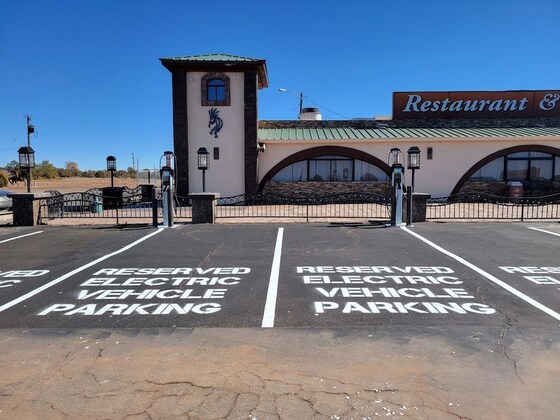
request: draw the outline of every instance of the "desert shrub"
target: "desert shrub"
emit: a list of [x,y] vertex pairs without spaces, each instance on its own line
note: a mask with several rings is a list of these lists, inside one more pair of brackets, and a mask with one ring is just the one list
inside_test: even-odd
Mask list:
[[5,171],[1,170],[0,173],[0,187],[4,187],[8,185],[8,175]]

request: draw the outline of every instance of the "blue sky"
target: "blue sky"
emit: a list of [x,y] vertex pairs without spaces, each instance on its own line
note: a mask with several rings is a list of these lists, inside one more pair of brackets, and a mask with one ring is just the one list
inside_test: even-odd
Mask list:
[[393,91],[464,90],[515,90],[560,89],[560,2],[556,0],[417,0],[365,1],[299,0],[265,1],[217,0],[210,2],[179,0],[1,0],[0,5],[0,167],[17,158],[17,149],[27,143],[24,114],[30,114],[37,131],[31,138],[37,161],[47,160],[61,168],[68,161],[76,161],[81,169],[104,169],[107,155],[116,155],[119,170],[132,166],[132,153],[142,169],[158,167],[161,154],[172,147],[171,75],[160,63],[158,58],[218,52],[267,59],[270,87],[259,92],[259,119],[297,119],[298,97],[277,91],[280,86],[310,98],[306,105],[319,106],[325,119],[359,118],[390,114]]

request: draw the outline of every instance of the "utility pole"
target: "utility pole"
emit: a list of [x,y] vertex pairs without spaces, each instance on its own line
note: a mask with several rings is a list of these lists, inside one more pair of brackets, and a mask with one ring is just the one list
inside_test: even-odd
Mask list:
[[130,153],[132,154],[132,169],[135,170],[136,166],[136,164],[134,152]]

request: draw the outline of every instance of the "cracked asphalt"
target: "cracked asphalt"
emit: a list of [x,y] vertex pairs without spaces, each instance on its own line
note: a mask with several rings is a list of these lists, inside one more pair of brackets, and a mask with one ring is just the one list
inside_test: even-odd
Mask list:
[[218,225],[186,225],[160,231],[142,227],[52,227],[0,228],[0,417],[11,419],[105,418],[274,419],[356,419],[381,418],[440,419],[500,419],[557,418],[560,406],[556,393],[560,385],[560,326],[558,296],[560,292],[559,224],[429,224],[420,224],[409,230],[368,226],[316,224]]

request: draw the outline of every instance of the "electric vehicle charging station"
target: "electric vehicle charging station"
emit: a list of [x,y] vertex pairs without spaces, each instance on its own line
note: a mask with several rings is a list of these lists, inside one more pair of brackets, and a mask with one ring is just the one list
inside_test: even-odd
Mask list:
[[404,167],[402,163],[404,157],[399,148],[392,148],[389,154],[389,163],[391,166],[391,226],[403,226],[403,202],[404,180]]
[[160,168],[161,179],[163,215],[163,227],[173,227],[173,216],[174,212],[173,208],[174,180],[174,171],[172,165],[172,157],[174,157],[173,152],[168,151],[164,152],[165,160],[165,165]]

